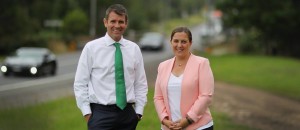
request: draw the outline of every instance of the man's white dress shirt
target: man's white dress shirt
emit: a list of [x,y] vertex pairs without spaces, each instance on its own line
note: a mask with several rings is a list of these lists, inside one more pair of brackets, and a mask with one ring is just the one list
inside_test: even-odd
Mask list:
[[126,87],[127,101],[129,103],[135,103],[135,109],[136,113],[143,114],[144,107],[147,102],[147,95],[148,89],[143,60],[142,54],[138,45],[135,43],[125,39],[122,37],[120,41],[114,41],[107,33],[105,36],[94,40],[87,43],[83,49],[79,60],[75,77],[74,86],[74,90],[77,103],[78,106],[82,112],[83,115],[90,114],[91,112],[90,103],[95,103],[99,104],[106,105],[116,104],[114,63],[115,61],[115,48],[114,43],[117,42],[121,44],[120,48],[121,48],[123,60],[124,72],[125,83]]

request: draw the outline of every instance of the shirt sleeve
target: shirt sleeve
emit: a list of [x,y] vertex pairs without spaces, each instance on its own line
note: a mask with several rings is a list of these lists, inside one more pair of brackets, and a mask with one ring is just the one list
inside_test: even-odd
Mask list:
[[89,100],[89,96],[88,92],[89,88],[88,89],[88,84],[90,80],[91,66],[91,57],[88,53],[89,51],[87,46],[85,46],[83,50],[79,59],[79,60],[75,76],[74,87],[74,91],[76,99],[76,102],[78,107],[81,111],[83,115],[90,114],[91,112]]
[[147,102],[147,98],[148,88],[146,76],[145,72],[143,59],[142,54],[139,48],[137,47],[136,51],[136,55],[137,61],[135,65],[135,75],[134,88],[136,101],[135,104],[135,109],[136,113],[143,115],[144,108]]

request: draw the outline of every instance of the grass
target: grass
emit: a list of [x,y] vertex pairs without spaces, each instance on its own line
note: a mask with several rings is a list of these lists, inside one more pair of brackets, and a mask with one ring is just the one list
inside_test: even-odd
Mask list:
[[280,57],[276,57],[245,55],[232,55],[214,56],[206,56],[209,58],[214,74],[216,80],[220,81],[224,81],[230,83],[258,89],[276,94],[300,101],[300,89],[299,85],[300,73],[300,61],[296,59],[286,58]]
[[[75,103],[74,97],[69,97],[61,99],[23,108],[19,108],[11,109],[0,110],[0,130],[53,130],[85,130],[87,129],[85,121]],[[146,105],[143,118],[138,125],[137,130],[160,130],[160,122],[158,118],[154,107],[153,100],[154,87],[149,88],[147,107]],[[214,125],[216,129],[229,130],[249,130],[251,129],[241,125],[234,124],[224,113],[220,113],[213,111]]]
[[79,110],[76,107],[74,97],[69,97],[62,99],[58,100],[40,104],[23,108],[8,109],[0,111],[0,129],[3,130],[45,130],[82,130],[87,128],[84,124],[84,121]]

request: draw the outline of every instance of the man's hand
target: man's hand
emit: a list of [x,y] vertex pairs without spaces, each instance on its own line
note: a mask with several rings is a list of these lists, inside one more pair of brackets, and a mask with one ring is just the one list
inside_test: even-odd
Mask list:
[[88,114],[84,116],[84,117],[87,123],[89,121],[91,114]]
[[142,115],[140,114],[136,114],[138,119],[139,122],[142,118]]

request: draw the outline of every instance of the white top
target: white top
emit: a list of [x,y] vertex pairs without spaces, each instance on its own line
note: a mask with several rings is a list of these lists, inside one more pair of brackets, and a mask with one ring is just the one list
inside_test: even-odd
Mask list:
[[[115,55],[115,46],[112,44],[116,42],[108,34],[104,35],[106,36],[94,40],[87,43],[83,49],[79,60],[75,77],[74,85],[74,89],[77,105],[82,112],[83,115],[89,114],[91,113],[90,104],[91,103],[103,104],[104,105],[116,104],[115,85],[114,61]],[[116,41],[122,45],[120,47],[122,52],[124,71],[127,99],[127,103],[135,103],[135,109],[136,113],[143,114],[144,107],[147,101],[147,95],[148,89],[143,60],[142,54],[137,44],[128,40],[127,40],[122,37],[120,41]]]
[[[169,103],[171,114],[171,120],[175,122],[176,121],[180,120],[182,118],[180,109],[181,95],[181,85],[183,77],[183,74],[182,74],[178,77],[176,77],[172,72],[168,82],[168,97]],[[202,130],[211,127],[213,125],[213,121],[211,121],[205,125],[200,127],[197,129],[195,130]]]
[[171,116],[171,120],[173,121],[177,121],[181,119],[182,118],[180,109],[181,93],[181,84],[183,75],[181,75],[178,77],[177,77],[171,73],[171,75],[168,82],[168,99],[170,108]]

